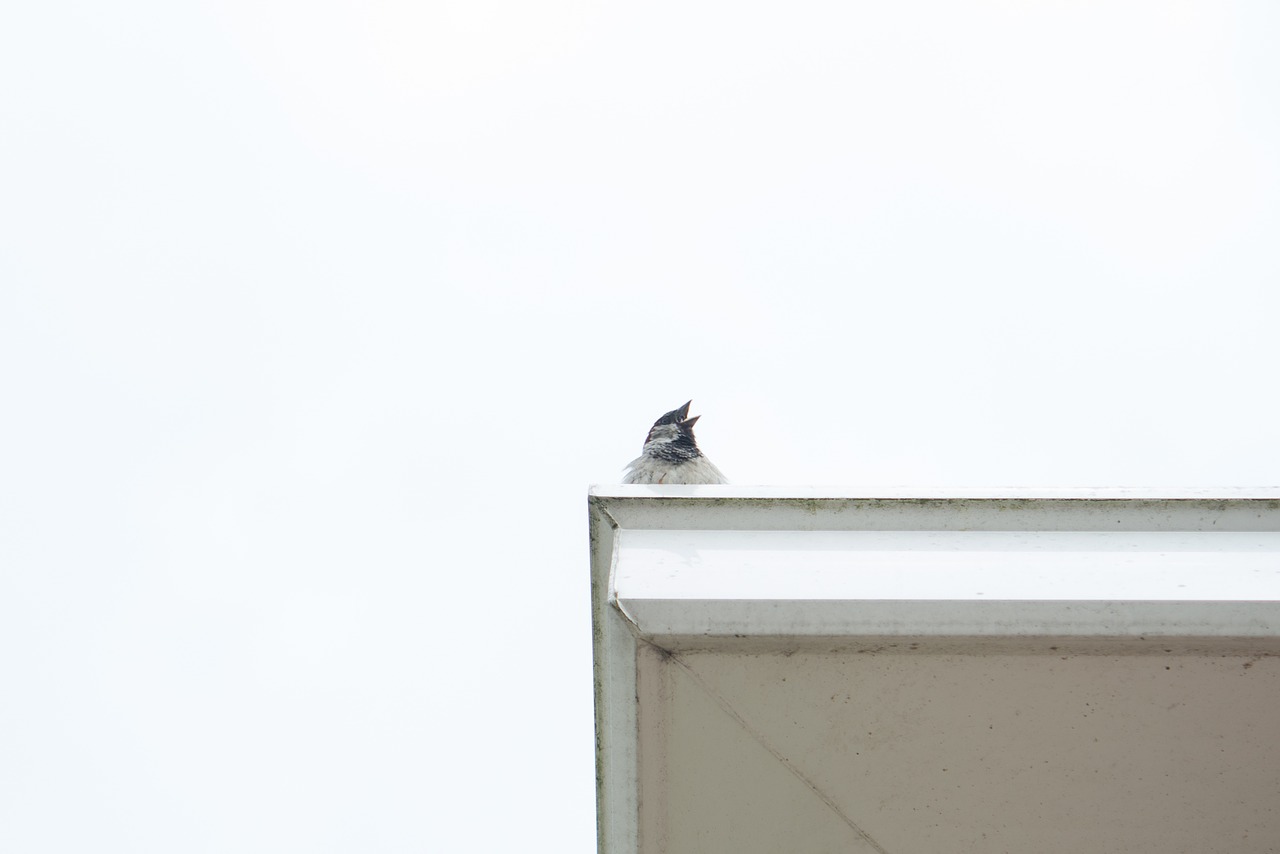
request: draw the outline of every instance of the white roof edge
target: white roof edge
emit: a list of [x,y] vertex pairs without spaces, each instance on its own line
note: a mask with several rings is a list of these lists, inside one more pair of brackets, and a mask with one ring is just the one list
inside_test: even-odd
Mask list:
[[591,487],[588,501],[618,529],[721,530],[996,530],[1047,531],[1088,530],[1139,531],[1280,531],[1280,487],[1156,488],[916,488],[876,489],[816,487],[749,487],[725,485],[676,486],[610,485]]
[[1159,637],[1203,641],[1220,638],[1280,640],[1279,602],[1044,601],[990,602],[755,601],[678,599],[674,600],[619,600],[618,604],[643,636],[665,647],[667,638],[815,637],[854,640],[869,638],[961,638],[1022,641],[1028,638],[1128,638]]
[[1280,486],[1220,487],[1016,487],[983,486],[979,487],[829,486],[763,486],[717,485],[686,486],[622,485],[591,485],[589,495],[602,498],[689,498],[797,500],[831,499],[876,500],[1146,500],[1150,501],[1209,500],[1261,500],[1280,501]]

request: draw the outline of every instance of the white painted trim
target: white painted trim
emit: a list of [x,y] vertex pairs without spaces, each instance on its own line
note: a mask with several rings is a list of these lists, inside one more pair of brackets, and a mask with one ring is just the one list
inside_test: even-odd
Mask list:
[[797,500],[808,499],[863,499],[886,500],[920,499],[953,501],[958,499],[1075,500],[1116,500],[1207,501],[1252,499],[1280,501],[1280,486],[1171,488],[1163,487],[973,487],[969,488],[877,487],[693,485],[595,485],[590,488],[590,495],[599,498],[690,497],[694,498],[767,499]]
[[[1274,563],[1280,526],[1280,488],[1230,489],[858,490],[712,486],[636,486],[593,487],[589,499],[592,551],[600,850],[604,854],[632,854],[639,850],[637,653],[642,649],[681,650],[714,640],[718,648],[787,650],[806,638],[838,646],[863,646],[883,641],[902,650],[932,643],[1008,643],[1054,650],[1058,638],[1091,646],[1090,651],[1111,654],[1145,643],[1164,648],[1257,650],[1275,654],[1280,637],[1280,604],[1275,593]],[[909,596],[850,596],[858,580],[828,574],[829,593],[823,594],[825,568],[804,561],[805,532],[834,532],[896,532],[900,553],[928,566],[928,544],[963,572],[999,571],[986,580],[1017,586],[1006,573],[1017,566],[1051,575],[1072,565],[1062,532],[1081,535],[1124,572],[1127,548],[1138,565],[1128,578],[1110,580],[1133,595],[1113,599],[1104,574],[1076,585],[1085,595],[1053,594],[996,599],[940,593],[925,583]],[[787,578],[788,561],[771,558],[746,588],[721,572],[722,589],[695,589],[707,582],[694,571],[673,584],[631,576],[619,591],[619,562],[627,532],[680,532],[667,545],[708,547],[725,532],[788,532],[774,541],[778,555],[794,546],[801,574]],[[955,532],[996,532],[1036,541],[1036,549],[989,549],[978,561],[954,557]],[[1231,598],[1178,591],[1164,572],[1210,572],[1217,566],[1241,592]],[[1235,532],[1219,539],[1206,534]]]

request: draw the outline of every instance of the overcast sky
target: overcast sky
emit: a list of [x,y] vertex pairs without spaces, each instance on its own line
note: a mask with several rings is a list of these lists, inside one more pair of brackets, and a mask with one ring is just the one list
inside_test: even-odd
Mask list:
[[1280,226],[1280,9],[1270,2],[949,3],[507,2],[147,2],[10,4],[0,29],[0,607],[0,850],[16,852],[370,852],[595,850],[586,486],[617,481],[655,417],[692,397],[702,447],[735,484],[882,486],[1251,486],[1280,484],[1276,383]]

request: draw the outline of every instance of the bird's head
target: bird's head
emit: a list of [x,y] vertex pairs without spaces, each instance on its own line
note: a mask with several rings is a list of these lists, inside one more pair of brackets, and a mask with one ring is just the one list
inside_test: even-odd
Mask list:
[[693,433],[693,426],[701,416],[695,416],[691,418],[687,418],[691,400],[681,407],[666,413],[655,422],[646,439],[645,446],[669,444],[686,444],[696,446]]

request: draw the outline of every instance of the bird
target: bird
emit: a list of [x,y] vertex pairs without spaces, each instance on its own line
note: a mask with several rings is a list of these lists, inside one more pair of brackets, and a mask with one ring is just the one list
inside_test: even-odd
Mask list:
[[722,473],[698,448],[693,432],[693,426],[701,416],[688,418],[690,402],[663,415],[654,423],[647,436],[640,456],[628,464],[623,480],[624,484],[719,484],[727,483]]

